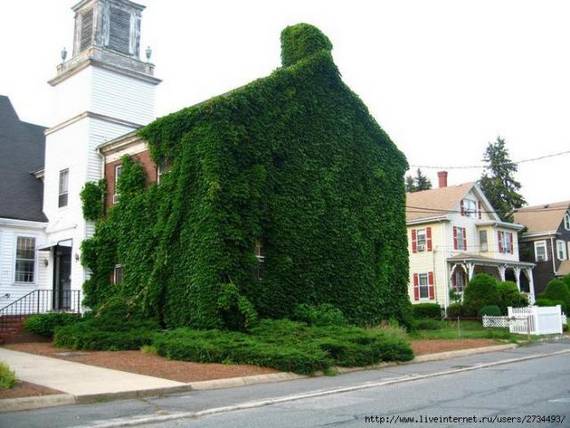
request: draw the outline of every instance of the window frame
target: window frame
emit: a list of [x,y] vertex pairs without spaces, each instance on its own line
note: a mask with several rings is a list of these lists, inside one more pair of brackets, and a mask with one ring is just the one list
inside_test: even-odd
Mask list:
[[[470,199],[463,199],[463,216],[470,218],[478,218],[478,206],[477,201]],[[469,206],[472,204],[472,207]]]
[[[70,171],[68,167],[63,169],[59,170],[58,179],[58,208],[61,209],[68,207],[69,203],[69,183]],[[66,179],[65,182],[65,186],[62,186],[63,182],[62,181],[62,177],[65,174]],[[65,191],[62,190],[63,187],[65,187]],[[63,200],[66,203],[62,203]]]
[[[461,294],[464,292],[466,286],[468,281],[466,281],[466,274],[464,270],[460,268],[456,268],[453,273],[452,288],[456,293]],[[462,283],[461,289],[458,288],[458,281],[457,281],[460,276]]]
[[[14,255],[12,266],[14,270],[13,275],[14,284],[29,285],[35,285],[37,282],[38,262],[37,251],[37,237],[33,235],[19,234],[15,236]],[[32,280],[30,281],[24,281],[18,280],[18,276],[17,263],[19,260],[28,261],[33,261]],[[18,257],[18,242],[20,238],[25,239],[32,239],[34,244],[33,253],[33,259],[29,259]]]
[[[124,275],[124,269],[122,265],[117,263],[114,267],[113,272],[113,285],[119,285],[122,281],[123,283]],[[120,270],[120,282],[118,279],[118,273]]]
[[[512,232],[504,231],[500,231],[502,237],[501,246],[499,247],[500,251],[501,249],[503,250],[498,252],[501,254],[514,254],[514,237]],[[511,251],[511,246],[513,250]]]
[[[430,300],[429,295],[429,286],[430,288],[429,279],[429,273],[425,272],[423,273],[418,273],[418,292],[419,300]],[[422,287],[425,288],[426,296],[422,298]],[[425,277],[425,284],[422,284],[422,277]]]
[[113,169],[114,173],[114,177],[113,178],[114,182],[114,186],[112,200],[113,204],[116,204],[119,200],[118,185],[118,181],[121,174],[122,168],[123,167],[122,163],[120,163],[115,165]]
[[[562,240],[556,240],[556,255],[558,260],[561,261],[567,260],[567,245],[566,241]],[[562,248],[562,256],[564,257],[560,257],[560,251]]]
[[[416,229],[416,251],[419,252],[426,252],[427,250],[427,230],[426,228],[422,228],[420,229]],[[420,247],[420,235],[424,236],[423,237],[423,245],[424,246]]]
[[[479,240],[480,252],[488,252],[489,250],[488,230],[479,230]],[[484,243],[482,237],[482,236],[485,236]]]
[[464,230],[466,235],[466,228],[461,226],[456,226],[456,229],[457,251],[467,251],[467,241],[466,236],[464,240]]
[[564,226],[565,230],[570,231],[570,213],[568,212],[566,212],[564,216]]
[[[543,240],[539,241],[535,241],[534,244],[534,254],[535,262],[545,262],[549,261],[548,252],[547,242],[546,240]],[[543,247],[544,249],[544,258],[543,260],[539,260],[538,255],[538,251],[537,251],[539,247]]]

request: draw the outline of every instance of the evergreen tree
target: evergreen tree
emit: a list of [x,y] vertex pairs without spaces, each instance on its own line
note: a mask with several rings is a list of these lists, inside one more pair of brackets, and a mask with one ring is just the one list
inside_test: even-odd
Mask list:
[[415,192],[424,190],[428,190],[432,188],[432,184],[428,177],[424,175],[418,167],[415,177],[410,176],[406,176],[406,192]]
[[406,176],[405,186],[406,192],[411,193],[409,192],[414,192],[416,191],[414,179],[412,176]]
[[521,184],[514,177],[518,169],[518,165],[510,159],[508,150],[504,139],[499,136],[494,143],[489,143],[484,154],[484,160],[487,164],[479,181],[482,190],[501,219],[505,221],[512,221],[513,217],[513,210],[521,207],[526,204],[524,197],[520,194]]

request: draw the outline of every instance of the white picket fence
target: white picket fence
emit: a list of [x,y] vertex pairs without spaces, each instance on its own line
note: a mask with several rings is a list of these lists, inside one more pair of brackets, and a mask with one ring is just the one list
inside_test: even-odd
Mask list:
[[511,333],[520,334],[542,335],[551,334],[562,334],[562,325],[567,323],[566,315],[562,314],[560,305],[552,307],[543,307],[531,306],[520,308],[516,308],[508,307],[508,316],[482,316],[483,327],[508,328]]

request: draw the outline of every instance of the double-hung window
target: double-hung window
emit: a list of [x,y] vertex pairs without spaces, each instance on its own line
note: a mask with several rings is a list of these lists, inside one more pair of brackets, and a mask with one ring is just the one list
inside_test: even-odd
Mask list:
[[514,254],[514,245],[513,236],[512,232],[498,231],[499,253],[506,254]]
[[488,239],[487,230],[481,230],[479,231],[480,251],[483,252],[487,252],[488,250]]
[[429,278],[427,273],[419,273],[418,276],[419,295],[420,299],[429,299]]
[[567,231],[570,231],[570,213],[566,212],[566,213],[564,217],[564,226]]
[[119,177],[120,177],[122,170],[122,164],[117,164],[119,165],[115,165],[114,172],[114,189],[113,200],[113,204],[117,203],[119,199],[118,186]]
[[462,205],[463,211],[463,215],[467,217],[473,218],[477,218],[478,213],[477,208],[477,202],[473,200],[469,199],[464,199]]
[[547,243],[543,240],[544,241],[537,241],[534,243],[535,251],[535,261],[537,262],[541,262],[548,261]]
[[69,177],[69,169],[64,169],[59,172],[59,180],[58,203],[58,207],[62,208],[67,206],[68,204]]
[[567,259],[566,244],[566,242],[562,240],[558,240],[556,241],[557,247],[557,254],[558,260],[562,261]]
[[36,238],[19,236],[16,243],[15,272],[15,282],[22,283],[32,283],[35,281],[36,249]]
[[117,264],[114,269],[113,276],[113,284],[118,284],[122,283],[123,279],[124,271],[122,265],[118,264]]
[[467,249],[467,244],[466,229],[463,227],[455,227],[454,225],[454,249],[457,250],[461,250],[466,251]]
[[417,251],[420,252],[426,251],[426,241],[427,243],[426,234],[426,229],[418,229],[416,233],[417,239]]

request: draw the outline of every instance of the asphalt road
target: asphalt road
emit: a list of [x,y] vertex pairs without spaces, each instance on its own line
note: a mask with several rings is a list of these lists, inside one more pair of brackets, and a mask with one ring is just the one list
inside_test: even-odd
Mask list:
[[[352,427],[390,425],[389,418],[395,418],[391,426],[550,426],[557,427],[570,426],[570,353],[559,353],[570,350],[570,340],[539,344],[506,351],[427,363],[405,365],[332,377],[323,377],[214,391],[199,391],[173,396],[141,400],[128,400],[88,405],[77,405],[0,415],[0,427],[25,427],[118,426],[128,423],[138,422],[147,427],[328,427]],[[461,424],[461,420],[420,421],[432,417],[527,417],[532,418],[522,422],[501,423],[497,420]],[[247,403],[252,407],[244,410],[224,411],[208,416],[192,417],[192,412],[201,412]],[[553,416],[560,418],[542,422],[535,417]],[[403,421],[402,417],[414,417],[415,423]],[[267,404],[268,399],[279,400],[276,404]],[[366,417],[379,417],[367,423]]]

